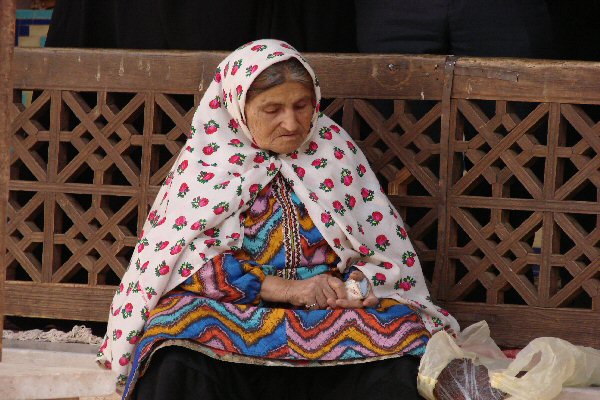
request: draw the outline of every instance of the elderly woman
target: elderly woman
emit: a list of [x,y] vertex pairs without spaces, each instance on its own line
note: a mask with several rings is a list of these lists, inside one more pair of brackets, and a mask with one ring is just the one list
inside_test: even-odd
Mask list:
[[260,40],[238,48],[221,63],[194,116],[189,138],[163,184],[148,217],[130,265],[112,302],[107,335],[99,353],[99,362],[120,373],[120,382],[127,382],[123,398],[157,399],[358,398],[416,398],[416,375],[419,359],[432,332],[442,329],[459,330],[455,320],[430,301],[420,265],[398,214],[382,191],[365,157],[344,130],[319,111],[320,89],[312,69],[294,48],[278,40]]

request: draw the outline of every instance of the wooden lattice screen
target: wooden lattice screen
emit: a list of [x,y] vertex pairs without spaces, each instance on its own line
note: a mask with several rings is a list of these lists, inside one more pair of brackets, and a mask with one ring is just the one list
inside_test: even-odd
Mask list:
[[[308,55],[320,78],[327,113],[343,125],[358,141],[407,222],[434,296],[466,324],[486,318],[496,339],[503,345],[519,346],[538,336],[558,336],[576,343],[600,347],[600,204],[600,87],[600,66],[586,63],[469,59],[434,56],[360,55]],[[14,67],[14,101],[11,112],[6,301],[7,314],[105,321],[112,293],[126,267],[145,215],[189,128],[194,107],[212,78],[212,71],[225,54],[16,49]],[[32,105],[21,103],[23,90],[34,90]]]

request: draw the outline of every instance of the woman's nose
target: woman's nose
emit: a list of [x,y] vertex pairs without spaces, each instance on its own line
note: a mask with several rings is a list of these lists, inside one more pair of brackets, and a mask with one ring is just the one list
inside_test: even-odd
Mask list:
[[290,132],[293,132],[297,130],[299,126],[298,120],[297,120],[295,112],[293,110],[289,110],[284,113],[281,125],[283,128]]

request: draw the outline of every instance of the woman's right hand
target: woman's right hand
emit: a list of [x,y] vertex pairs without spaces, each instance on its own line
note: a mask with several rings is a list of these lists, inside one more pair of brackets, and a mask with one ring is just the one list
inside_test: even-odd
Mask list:
[[338,278],[328,275],[323,274],[302,280],[291,280],[287,282],[288,286],[285,293],[286,300],[285,301],[296,306],[304,306],[310,309],[316,309],[337,308],[337,300],[343,300],[347,298],[346,288],[343,282]]
[[[303,280],[289,280],[273,276],[267,276],[262,284],[260,295],[263,300],[271,302],[284,302],[300,307],[305,307],[310,310],[321,309],[350,308],[357,308],[372,307],[378,304],[378,299],[375,297],[371,288],[369,295],[364,299],[349,299],[344,282],[337,278],[326,274],[322,274]],[[351,275],[353,279],[364,278],[364,275]],[[359,270],[353,273],[362,274]]]

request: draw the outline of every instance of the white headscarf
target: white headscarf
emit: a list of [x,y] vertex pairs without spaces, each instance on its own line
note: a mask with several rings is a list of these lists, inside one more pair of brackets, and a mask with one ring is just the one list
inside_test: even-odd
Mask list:
[[[243,239],[242,215],[259,192],[279,172],[292,183],[293,189],[306,208],[318,229],[340,258],[340,272],[354,265],[370,279],[377,298],[392,298],[415,307],[419,312],[427,329],[432,332],[446,328],[459,330],[456,320],[431,303],[419,261],[398,214],[382,190],[364,155],[346,132],[329,118],[318,112],[320,89],[313,70],[296,50],[286,43],[276,40],[259,40],[242,46],[222,61],[194,116],[190,135],[158,194],[140,236],[129,267],[112,302],[105,340],[98,354],[98,361],[118,372],[122,382],[127,376],[135,344],[141,334],[148,315],[163,294],[179,285],[216,255],[241,248]],[[294,57],[303,64],[313,79],[317,105],[309,136],[296,152],[277,155],[260,149],[254,145],[245,120],[244,109],[246,93],[255,77],[271,65]]]

